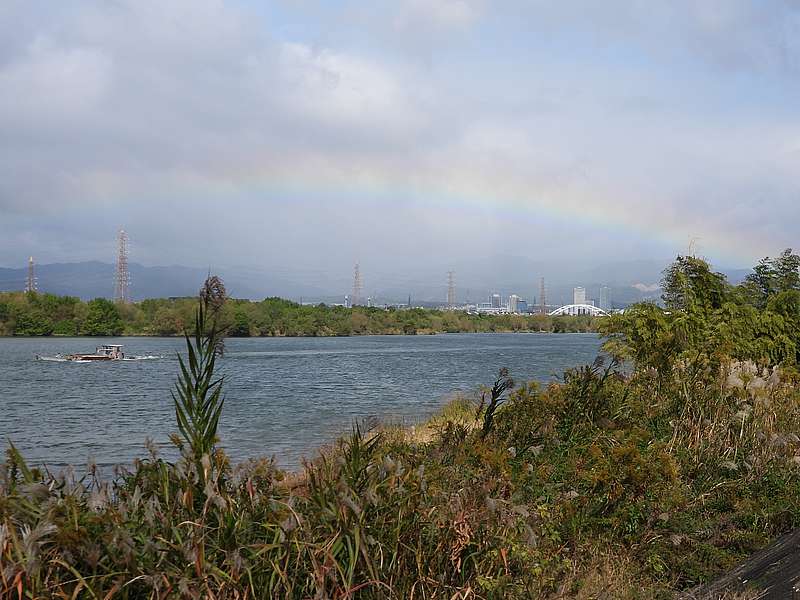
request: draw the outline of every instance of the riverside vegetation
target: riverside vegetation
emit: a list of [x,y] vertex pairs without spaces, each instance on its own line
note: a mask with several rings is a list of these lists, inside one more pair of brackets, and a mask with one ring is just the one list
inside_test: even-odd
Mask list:
[[[309,306],[278,298],[268,298],[260,302],[244,300],[229,300],[219,314],[220,323],[224,325],[229,336],[341,336],[375,334],[402,334],[508,332],[595,332],[597,320],[587,316],[552,317],[541,315],[474,315],[461,311],[444,311],[418,308],[405,310],[360,307],[350,308],[321,305]],[[15,292],[0,294],[0,335],[35,336],[74,336],[78,335],[101,336],[134,335],[173,336],[193,327],[196,300],[190,298],[168,299],[150,299],[134,304],[116,304],[101,298],[85,302],[73,297],[48,294]]]
[[561,380],[543,388],[533,382],[516,384],[502,368],[495,382],[474,397],[455,399],[426,425],[409,430],[387,427],[366,431],[358,427],[296,473],[281,472],[268,460],[229,464],[215,425],[224,415],[223,381],[214,377],[220,337],[216,319],[219,309],[204,294],[173,397],[181,459],[169,463],[154,452],[106,480],[92,467],[84,476],[29,467],[12,445],[0,479],[0,592],[15,598],[397,598],[671,598],[714,577],[778,535],[800,525],[800,387],[796,368],[800,344],[800,257],[789,253],[762,261],[745,283],[734,287],[699,258],[681,257],[664,273],[664,308],[645,303],[603,322],[609,358],[565,372]]

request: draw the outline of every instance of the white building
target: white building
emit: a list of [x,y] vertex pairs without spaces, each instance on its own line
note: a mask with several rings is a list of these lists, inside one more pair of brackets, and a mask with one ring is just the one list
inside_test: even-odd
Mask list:
[[480,314],[502,314],[507,312],[505,307],[495,306],[494,307],[493,302],[487,302],[485,303],[480,303],[475,306],[475,313]]
[[573,291],[573,305],[586,305],[586,291],[584,287],[575,287]]

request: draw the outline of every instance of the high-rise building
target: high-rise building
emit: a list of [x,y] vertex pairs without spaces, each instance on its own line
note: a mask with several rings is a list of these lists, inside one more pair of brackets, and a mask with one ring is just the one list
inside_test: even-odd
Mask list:
[[520,314],[524,314],[529,312],[528,305],[527,301],[523,299],[520,298],[517,302],[517,312]]
[[517,313],[521,312],[519,309],[519,305],[520,301],[522,301],[521,297],[516,294],[512,294],[509,296],[508,307],[508,311],[511,313]]
[[495,293],[491,295],[491,307],[494,308],[501,308],[501,301],[502,303],[501,295],[497,293]]
[[584,287],[575,287],[573,291],[573,304],[577,305],[586,304],[586,291]]
[[599,309],[606,311],[611,311],[611,291],[609,286],[601,285],[599,292]]

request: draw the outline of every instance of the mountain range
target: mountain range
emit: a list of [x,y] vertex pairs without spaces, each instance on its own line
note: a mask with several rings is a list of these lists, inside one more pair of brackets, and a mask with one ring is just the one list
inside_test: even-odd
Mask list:
[[[538,300],[541,276],[545,278],[548,305],[572,302],[573,287],[586,287],[587,298],[598,298],[600,285],[610,286],[613,305],[624,306],[637,301],[660,298],[659,280],[668,261],[644,260],[599,264],[591,267],[584,264],[555,264],[511,256],[480,257],[451,265],[426,265],[416,271],[413,276],[374,268],[367,262],[361,269],[364,284],[363,295],[374,297],[377,303],[406,301],[410,294],[415,304],[441,303],[447,295],[447,271],[455,271],[457,302],[482,302],[492,293],[518,294],[532,303]],[[352,286],[352,275],[349,269],[333,274],[312,269],[299,269],[285,272],[250,266],[232,266],[213,270],[222,277],[231,296],[258,300],[271,296],[316,302],[341,302]],[[96,261],[36,265],[37,287],[40,291],[89,299],[97,297],[112,297],[114,290],[115,265]],[[158,297],[194,296],[209,272],[208,268],[180,266],[146,266],[132,262],[129,267],[132,299],[137,300]],[[0,291],[24,290],[28,268],[18,268],[0,268]],[[740,269],[725,272],[734,284],[743,279],[749,271]]]

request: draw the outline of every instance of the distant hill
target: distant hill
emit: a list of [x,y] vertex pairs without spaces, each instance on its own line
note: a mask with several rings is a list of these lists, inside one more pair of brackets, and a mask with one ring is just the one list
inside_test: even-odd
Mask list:
[[[115,265],[94,261],[89,262],[44,264],[36,267],[37,286],[40,291],[89,299],[97,297],[113,297]],[[131,293],[134,300],[149,298],[196,295],[208,273],[208,269],[179,266],[163,266],[147,267],[133,262],[129,267],[131,280]],[[229,272],[214,270],[223,278],[230,294],[235,297],[261,299],[270,295],[280,295],[321,294],[320,290],[311,287],[297,286],[281,280],[273,280],[241,270]],[[27,276],[27,268],[17,269],[0,268],[0,291],[11,291],[24,289]]]
[[[661,294],[659,283],[668,261],[640,260],[593,265],[578,263],[557,264],[512,256],[491,256],[453,264],[423,265],[412,276],[400,271],[375,272],[363,267],[364,296],[372,296],[378,302],[405,302],[410,294],[415,304],[442,303],[446,297],[446,272],[455,269],[458,302],[485,302],[488,293],[519,294],[530,302],[538,300],[540,276],[546,279],[548,304],[571,303],[574,286],[586,287],[587,299],[598,299],[601,285],[610,286],[613,306],[621,307],[643,300],[658,300]],[[349,269],[334,273],[299,269],[277,272],[267,268],[232,266],[212,271],[222,277],[230,294],[235,297],[258,300],[271,296],[316,302],[341,302],[350,289]],[[96,297],[112,297],[114,289],[114,265],[96,261],[36,265],[36,275],[40,291],[89,299]],[[208,269],[176,265],[150,267],[132,263],[130,267],[132,296],[136,301],[147,298],[195,295],[208,273]],[[0,268],[0,291],[22,290],[26,284],[27,269]],[[749,270],[724,270],[732,284],[742,281]]]

